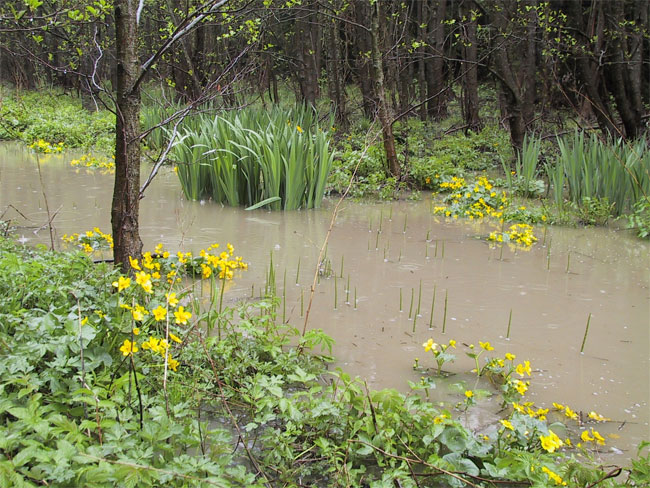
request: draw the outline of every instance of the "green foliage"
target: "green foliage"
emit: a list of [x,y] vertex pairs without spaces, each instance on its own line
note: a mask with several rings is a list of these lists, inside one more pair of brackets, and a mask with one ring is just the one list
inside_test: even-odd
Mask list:
[[645,197],[636,202],[633,207],[633,212],[628,217],[628,227],[634,229],[638,237],[645,239],[650,238],[650,197]]
[[[215,313],[215,308],[200,306],[198,297],[179,297],[194,314],[191,324],[170,323],[166,326],[182,332],[182,345],[172,343],[179,364],[177,372],[171,365],[166,377],[150,337],[165,328],[150,317],[139,319],[119,305],[140,302],[150,310],[170,287],[154,271],[180,270],[183,263],[201,268],[213,260],[206,254],[195,258],[183,253],[171,256],[161,249],[132,265],[152,271],[151,277],[127,284],[127,278],[104,264],[96,265],[81,255],[28,250],[2,238],[0,252],[0,348],[0,486],[171,486],[259,487],[269,485],[294,486],[297,480],[309,486],[415,486],[416,475],[419,486],[465,486],[470,482],[489,487],[491,480],[513,484],[531,482],[536,486],[549,486],[551,474],[564,477],[571,487],[604,477],[602,469],[572,461],[568,464],[548,447],[562,444],[552,432],[563,433],[559,424],[548,425],[539,409],[530,415],[521,405],[501,427],[478,435],[418,394],[405,395],[392,389],[374,391],[342,371],[328,372],[325,361],[310,348],[319,347],[329,353],[333,342],[322,331],[312,330],[303,336],[289,324],[277,323],[274,316],[278,302],[272,298]],[[522,382],[512,376],[530,374],[529,363],[516,365],[509,359],[489,358],[481,369],[476,369],[498,383],[513,384],[512,398],[521,398]],[[631,467],[627,486],[641,486],[647,478],[647,458],[638,458]],[[465,409],[470,407],[477,392],[465,391]],[[204,333],[217,321],[219,335]],[[153,292],[147,292],[146,279],[153,281]],[[140,349],[124,346],[132,339]],[[482,350],[491,351],[490,343],[481,343]],[[616,484],[606,480],[599,486],[612,487]],[[134,320],[142,331],[135,336]],[[434,359],[449,362],[452,356]],[[211,303],[218,288],[213,286]]]
[[178,174],[184,191],[187,197],[194,200],[211,197],[214,201],[236,206],[240,205],[251,206],[265,200],[269,202],[269,208],[291,210],[302,208],[318,208],[321,203],[332,161],[328,134],[320,128],[316,112],[305,108],[299,108],[289,112],[274,109],[267,111],[252,109],[223,113],[214,117],[203,115],[192,116],[184,121],[179,140],[173,144],[172,158],[178,162]]
[[537,169],[539,162],[541,151],[541,140],[534,137],[529,137],[525,135],[522,151],[517,156],[515,163],[514,171],[511,171],[509,166],[506,162],[502,160],[502,165],[505,174],[508,187],[511,193],[515,193],[525,197],[539,197],[545,192],[545,183],[537,178],[538,173]]
[[450,164],[454,167],[472,171],[481,171],[494,168],[499,165],[502,159],[509,159],[511,155],[511,149],[509,145],[507,133],[492,126],[488,126],[478,133],[469,132],[468,134],[458,133],[436,140],[430,149],[434,164],[441,165]]
[[0,106],[0,139],[20,139],[29,144],[45,141],[51,144],[62,143],[64,147],[95,148],[103,152],[113,154],[115,139],[114,131],[115,125],[115,116],[107,110],[92,112],[82,109],[79,99],[54,91],[40,91],[20,94],[16,93],[3,97]]
[[610,204],[607,197],[600,198],[594,197],[583,197],[581,204],[576,206],[580,222],[586,225],[591,225],[604,226],[607,222],[614,211],[615,203]]
[[[602,141],[595,134],[586,139],[584,132],[576,132],[572,138],[558,139],[560,153],[555,170],[546,169],[553,182],[554,199],[556,203],[562,199],[563,188],[560,183],[566,182],[569,200],[577,204],[582,204],[584,198],[597,199],[605,198],[613,205],[612,214],[617,216],[629,209],[644,195],[650,194],[650,152],[645,141],[640,140],[635,143],[626,143],[620,139],[616,140]],[[560,170],[564,176],[559,175]]]

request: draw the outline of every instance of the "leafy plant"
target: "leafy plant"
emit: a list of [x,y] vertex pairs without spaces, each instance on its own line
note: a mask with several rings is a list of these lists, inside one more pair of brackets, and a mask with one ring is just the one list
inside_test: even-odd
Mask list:
[[634,229],[638,237],[645,239],[650,238],[650,197],[645,197],[636,202],[633,208],[633,212],[628,217],[628,228]]

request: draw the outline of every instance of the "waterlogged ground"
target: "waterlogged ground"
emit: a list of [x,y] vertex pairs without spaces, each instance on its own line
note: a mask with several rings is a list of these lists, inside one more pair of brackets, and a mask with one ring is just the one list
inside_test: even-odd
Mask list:
[[[310,312],[308,328],[322,328],[337,341],[333,352],[343,369],[366,378],[372,388],[390,387],[406,391],[408,381],[417,382],[434,361],[423,352],[422,343],[432,337],[436,342],[458,341],[457,361],[443,368],[453,374],[429,392],[436,401],[459,402],[465,389],[491,389],[468,372],[474,363],[464,355],[465,345],[489,340],[499,356],[509,352],[530,361],[533,369],[530,388],[525,398],[544,408],[557,401],[585,414],[595,411],[613,421],[596,427],[607,439],[608,460],[624,463],[641,440],[649,440],[650,364],[650,245],[624,232],[607,229],[535,228],[539,240],[530,251],[493,248],[483,239],[496,227],[486,223],[448,221],[431,215],[431,204],[427,198],[422,201],[371,205],[344,202],[334,226]],[[283,213],[251,212],[183,200],[175,174],[166,171],[151,186],[141,206],[141,231],[147,250],[160,241],[170,250],[198,250],[216,242],[232,242],[251,268],[232,283],[225,298],[231,303],[261,294],[266,283],[272,254],[278,295],[286,297],[278,309],[278,316],[302,329],[319,252],[330,225],[334,201],[315,211]],[[97,226],[108,233],[113,177],[96,171],[70,167],[69,161],[80,154],[40,156],[43,186],[40,181],[35,155],[19,145],[0,144],[0,214],[21,226],[17,232],[25,243],[48,242],[46,199],[59,247],[62,234],[85,231]],[[488,429],[498,400],[479,398],[480,410],[467,421],[478,430]],[[588,335],[581,355],[586,324],[590,316]],[[413,370],[416,356],[422,369]],[[506,338],[510,315],[510,339]],[[436,299],[431,317],[434,288]]]

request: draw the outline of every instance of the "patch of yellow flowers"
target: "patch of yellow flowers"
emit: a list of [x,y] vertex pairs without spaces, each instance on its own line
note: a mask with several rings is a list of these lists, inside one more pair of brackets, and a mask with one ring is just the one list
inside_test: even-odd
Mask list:
[[102,156],[96,157],[89,153],[83,155],[78,159],[73,159],[70,163],[71,166],[76,167],[83,167],[91,169],[97,169],[104,170],[103,173],[113,173],[115,169],[115,163],[114,161],[115,157],[114,155],[110,161],[108,158]]
[[103,233],[98,227],[94,227],[93,229],[81,234],[78,233],[74,233],[70,235],[64,234],[61,239],[64,243],[76,246],[87,254],[91,254],[96,251],[106,249],[112,249],[114,244],[112,236],[109,234]]
[[[218,254],[213,252],[220,244],[214,244],[200,251],[198,256],[193,256],[191,252],[172,254],[165,250],[162,244],[158,244],[153,252],[144,252],[141,259],[129,258],[129,265],[134,275],[120,275],[112,284],[113,289],[118,293],[118,307],[129,312],[133,326],[128,337],[118,347],[123,356],[131,358],[140,351],[148,351],[155,356],[163,357],[165,368],[176,371],[180,363],[171,355],[172,345],[182,343],[180,329],[189,323],[193,315],[180,301],[172,287],[181,280],[181,276],[187,274],[207,279],[214,273],[224,280],[233,279],[235,269],[247,269],[247,264],[239,257],[234,257],[234,246],[228,242],[225,251]],[[137,341],[142,330],[148,339],[142,342]],[[74,242],[79,236],[66,236],[66,242]],[[90,237],[91,230],[85,236]],[[96,229],[91,233],[101,232]]]
[[522,246],[525,248],[530,248],[537,240],[533,232],[533,227],[528,224],[518,223],[510,226],[509,230],[504,232],[492,231],[488,237],[488,240],[498,243],[506,242]]
[[35,150],[36,152],[48,154],[55,153],[61,153],[64,148],[64,142],[55,143],[51,143],[42,139],[38,139],[38,140],[29,145],[29,148]]

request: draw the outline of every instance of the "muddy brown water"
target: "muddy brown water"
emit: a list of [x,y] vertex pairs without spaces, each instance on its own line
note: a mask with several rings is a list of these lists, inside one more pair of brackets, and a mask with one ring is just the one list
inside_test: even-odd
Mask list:
[[[465,389],[487,388],[470,374],[474,362],[463,355],[467,345],[489,340],[501,358],[507,351],[532,364],[531,386],[525,398],[547,408],[557,401],[585,414],[592,410],[613,420],[604,424],[590,425],[607,437],[607,461],[622,462],[633,456],[640,441],[650,439],[650,245],[621,230],[598,228],[535,228],[539,241],[529,250],[492,248],[484,239],[495,226],[488,223],[449,221],[431,215],[430,200],[376,204],[343,202],[327,248],[327,258],[336,277],[323,275],[316,287],[308,327],[321,328],[336,340],[333,352],[341,369],[366,379],[370,387],[408,390],[407,381],[417,382],[424,373],[412,368],[416,356],[423,368],[435,366],[421,344],[431,337],[437,342],[458,341],[457,360],[444,368],[454,373],[431,392],[436,401],[457,402]],[[239,275],[226,294],[230,304],[259,294],[265,282],[271,253],[280,297],[286,273],[286,304],[278,306],[278,315],[300,329],[307,305],[319,251],[327,233],[335,201],[326,201],[322,210],[271,213],[264,210],[249,212],[204,202],[186,202],[174,172],[164,171],[152,184],[141,204],[141,233],[147,250],[162,242],[168,250],[199,250],[215,242],[234,244],[237,253],[250,263],[250,270]],[[44,193],[53,219],[58,246],[63,233],[81,232],[96,226],[109,232],[112,175],[71,167],[68,162],[79,154],[40,155],[43,184],[41,188],[35,154],[18,144],[0,144],[0,212],[19,226],[17,233],[24,243],[49,243]],[[497,399],[479,401],[486,407],[470,419],[470,426],[479,432],[490,428]],[[583,355],[580,351],[589,314],[590,326]],[[434,286],[437,293],[432,325],[429,329]],[[505,338],[511,309],[512,313],[510,339]],[[448,300],[443,334],[445,294]]]

